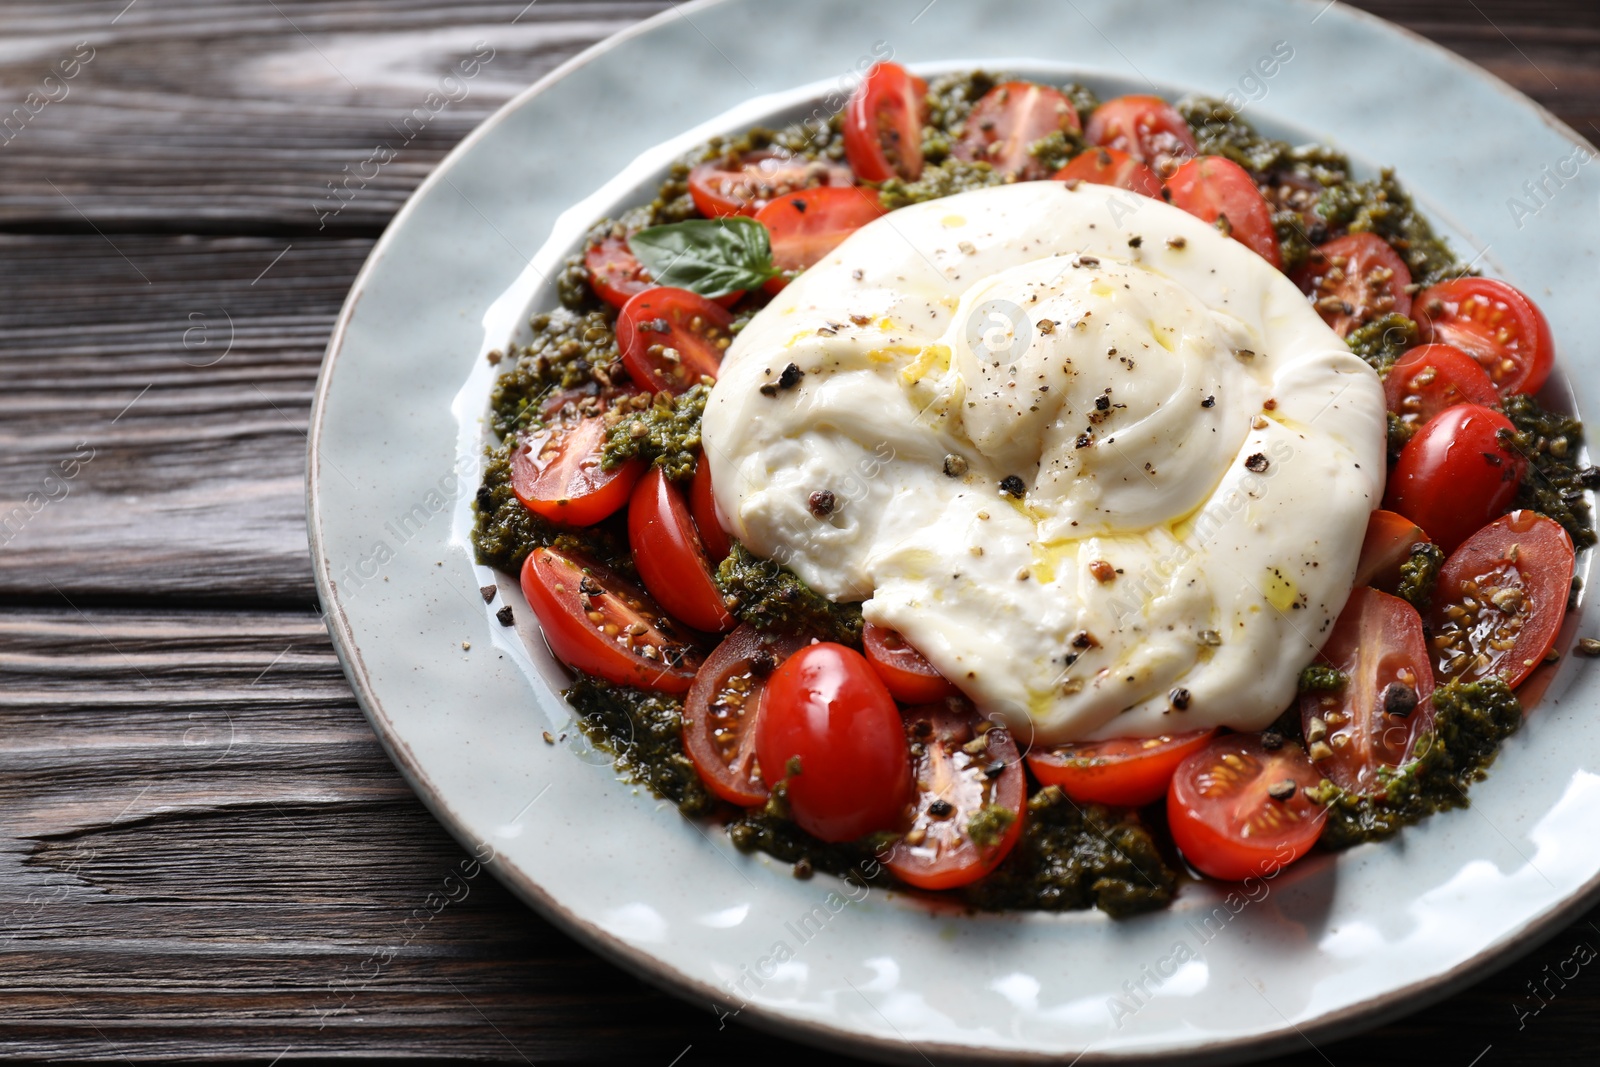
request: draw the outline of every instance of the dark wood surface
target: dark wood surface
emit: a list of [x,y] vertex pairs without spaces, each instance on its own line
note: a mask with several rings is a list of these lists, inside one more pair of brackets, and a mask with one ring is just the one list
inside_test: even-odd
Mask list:
[[[664,3],[371,0],[0,1],[0,102],[17,107],[82,40],[94,50],[67,87],[0,146],[0,516],[22,504],[26,518],[0,529],[0,1056],[132,1062],[206,1058],[288,1062],[336,1055],[529,1062],[814,1062],[817,1055],[682,1004],[598,960],[480,875],[374,975],[369,957],[407,937],[400,924],[464,858],[393,771],[351,697],[317,613],[303,526],[304,433],[315,377],[337,308],[377,233],[442,154],[504,99],[588,44],[665,7]],[[1281,1064],[1587,1064],[1600,1056],[1600,971],[1588,967],[1541,1003],[1527,995],[1582,943],[1600,946],[1600,917],[1590,915],[1525,959],[1441,1004],[1360,1037],[1306,1046]],[[1593,137],[1600,126],[1600,7],[1591,0],[1375,0],[1362,4],[1488,67]],[[358,163],[478,39],[496,48],[496,61],[354,200],[321,227],[314,206],[344,165]]]

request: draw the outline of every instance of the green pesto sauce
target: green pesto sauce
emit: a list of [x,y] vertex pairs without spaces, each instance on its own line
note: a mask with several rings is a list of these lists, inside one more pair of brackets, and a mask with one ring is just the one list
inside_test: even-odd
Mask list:
[[585,554],[629,576],[634,570],[624,539],[605,525],[575,530],[563,530],[527,509],[513,493],[510,482],[510,457],[517,443],[509,441],[487,451],[483,479],[475,499],[476,522],[472,539],[477,562],[507,574],[517,575],[528,554],[538,547],[553,546],[564,551]]
[[1413,422],[1408,423],[1395,413],[1389,411],[1386,415],[1386,448],[1388,461],[1392,463],[1397,459],[1404,447],[1420,428]]
[[1413,546],[1407,560],[1401,565],[1401,580],[1395,594],[1410,603],[1422,613],[1426,613],[1431,603],[1431,598],[1446,557],[1442,549],[1433,543],[1420,543]]
[[858,603],[836,604],[810,588],[788,569],[775,561],[759,559],[735,541],[730,555],[720,564],[716,576],[717,585],[729,600],[729,610],[741,620],[762,631],[782,631],[813,634],[823,639],[859,648],[864,624]]
[[676,396],[664,392],[656,394],[648,407],[625,414],[610,428],[603,451],[602,466],[609,471],[634,457],[645,459],[661,469],[667,478],[680,481],[692,477],[698,457],[702,418],[711,387],[703,382]]
[[1517,431],[1512,443],[1528,460],[1535,474],[1525,478],[1518,492],[1517,506],[1534,510],[1561,523],[1579,551],[1596,543],[1594,520],[1584,496],[1585,489],[1595,487],[1597,480],[1593,469],[1578,468],[1576,461],[1583,442],[1583,427],[1576,418],[1544,410],[1531,395],[1517,395],[1503,401],[1504,412]]
[[1298,687],[1299,692],[1333,692],[1343,689],[1348,681],[1347,675],[1336,668],[1318,664],[1311,664],[1304,669],[1299,680]]
[[1365,841],[1382,839],[1436,811],[1468,806],[1469,784],[1485,777],[1502,741],[1522,725],[1521,703],[1501,679],[1491,678],[1475,682],[1452,681],[1434,690],[1433,699],[1436,716],[1432,730],[1420,737],[1416,747],[1417,759],[1396,770],[1379,773],[1383,792],[1373,796],[1361,796],[1345,791],[1325,780],[1308,795],[1328,806],[1328,821],[1320,842],[1329,848],[1342,849]]
[[707,790],[682,745],[682,702],[667,695],[614,685],[592,677],[582,676],[564,695],[577,713],[580,726],[591,743],[611,754],[616,770],[628,780],[648,787],[655,795],[675,802],[687,816],[707,815],[718,807],[718,800]]
[[1417,344],[1419,337],[1417,325],[1413,320],[1396,312],[1357,327],[1345,339],[1352,350],[1382,375],[1402,355]]
[[534,334],[528,344],[512,351],[511,364],[497,379],[490,398],[491,428],[498,438],[539,424],[538,407],[554,390],[571,389],[604,380],[624,380],[613,327],[616,314],[598,310],[579,314],[562,308],[533,318],[530,323]]
[[959,891],[972,906],[985,910],[1033,909],[1058,911],[1097,907],[1116,918],[1162,908],[1171,901],[1176,885],[1176,874],[1163,859],[1153,837],[1135,812],[1114,810],[1097,805],[1076,805],[1056,787],[1046,787],[1029,798],[1026,824],[1014,849],[991,874]]
[[987,804],[972,815],[966,823],[966,832],[973,844],[983,849],[999,843],[1004,838],[1006,831],[1016,822],[1016,814],[1008,808],[993,804]]
[[920,177],[914,182],[892,177],[880,186],[880,201],[886,209],[892,210],[976,189],[1007,184],[1015,181],[1014,177],[997,171],[984,161],[970,162],[951,157],[941,162],[926,164]]

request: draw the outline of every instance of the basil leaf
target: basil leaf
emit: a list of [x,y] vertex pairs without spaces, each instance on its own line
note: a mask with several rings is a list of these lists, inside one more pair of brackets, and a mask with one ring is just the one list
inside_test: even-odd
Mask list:
[[693,220],[643,229],[628,239],[629,248],[658,284],[686,289],[711,299],[739,290],[753,290],[781,272],[773,267],[769,234],[764,225],[750,218],[733,217],[710,220]]

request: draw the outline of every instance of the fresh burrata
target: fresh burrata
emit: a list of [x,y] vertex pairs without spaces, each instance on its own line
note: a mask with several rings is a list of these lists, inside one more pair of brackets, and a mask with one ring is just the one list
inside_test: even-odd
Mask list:
[[1247,248],[1177,208],[1110,187],[1038,181],[970,192],[898,210],[861,229],[790,285],[746,326],[727,352],[702,425],[718,506],[731,532],[753,553],[785,564],[810,586],[836,601],[862,601],[866,620],[898,631],[987,715],[1002,718],[1024,744],[1156,735],[1214,726],[1262,730],[1285,709],[1348,596],[1369,514],[1383,495],[1385,406],[1377,375],[1328,328],[1292,282]]

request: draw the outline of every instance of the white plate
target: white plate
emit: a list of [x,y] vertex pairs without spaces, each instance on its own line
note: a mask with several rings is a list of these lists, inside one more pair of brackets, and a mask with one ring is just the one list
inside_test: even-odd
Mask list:
[[[1210,1061],[1261,1055],[1389,1018],[1477,978],[1571,920],[1600,889],[1600,837],[1591,832],[1600,789],[1595,682],[1583,661],[1564,661],[1525,731],[1511,740],[1471,809],[1440,815],[1388,842],[1301,864],[1248,898],[1189,884],[1169,911],[1118,923],[1089,913],[962,916],[876,889],[867,896],[825,876],[803,883],[614,777],[603,757],[583,747],[557,691],[562,673],[541,647],[495,625],[467,544],[490,349],[502,347],[530,310],[554,303],[539,281],[594,218],[644,187],[677,149],[713,130],[740,130],[777,110],[841,101],[861,69],[887,53],[922,70],[974,67],[1075,77],[1102,91],[1233,92],[1262,129],[1318,137],[1365,161],[1389,162],[1466,257],[1529,291],[1548,313],[1579,410],[1598,411],[1594,357],[1578,343],[1600,333],[1600,304],[1590,296],[1600,244],[1599,178],[1574,154],[1582,140],[1523,97],[1445,51],[1340,5],[1317,3],[1010,0],[1004,3],[709,0],[677,8],[579,56],[493,116],[443,163],[395,219],[356,282],[330,345],[313,416],[308,499],[314,563],[334,640],[363,707],[399,767],[442,822],[530,904],[611,958],[709,1008],[801,1038],[887,1059],[1162,1061],[1180,1050]],[[1521,188],[1547,165],[1563,178],[1536,202]],[[1255,65],[1286,41],[1294,56],[1266,79]],[[543,730],[569,735],[556,747],[542,742]]]

